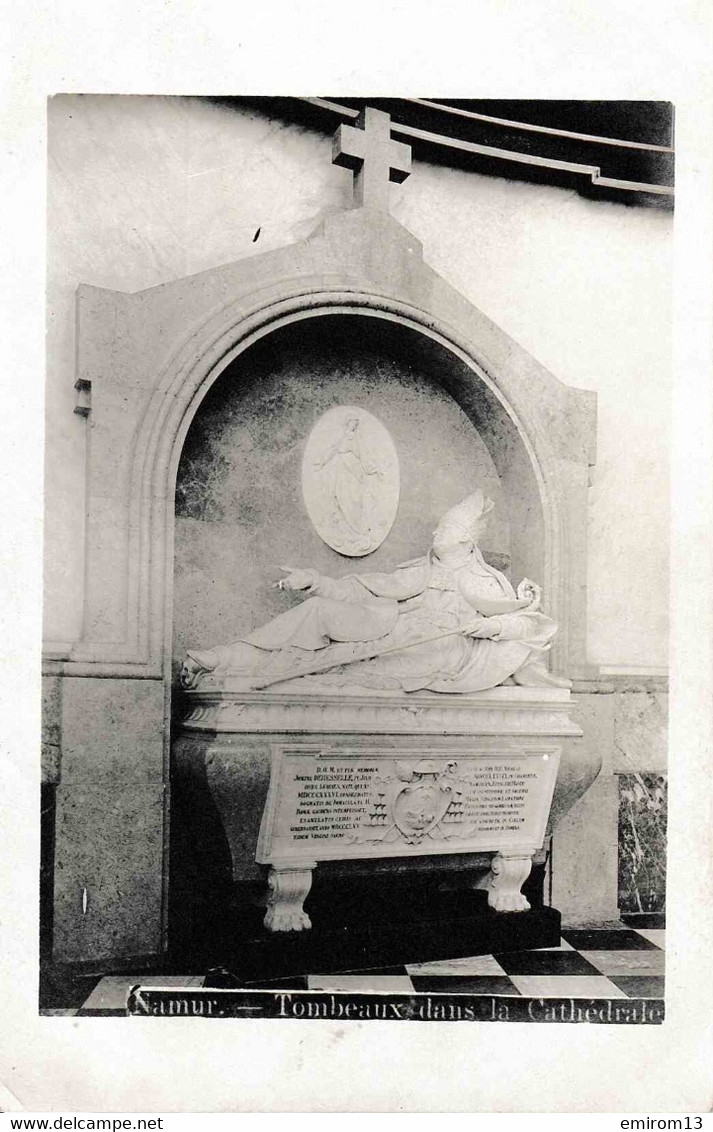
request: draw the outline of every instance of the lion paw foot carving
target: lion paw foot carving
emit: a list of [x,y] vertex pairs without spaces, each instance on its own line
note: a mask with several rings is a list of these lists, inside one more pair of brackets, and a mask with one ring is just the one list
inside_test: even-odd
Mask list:
[[283,909],[271,908],[266,915],[264,922],[268,930],[275,932],[285,932],[306,930],[311,928],[311,922],[309,916],[303,911],[292,911]]
[[530,909],[530,904],[520,890],[530,872],[532,863],[530,855],[504,855],[499,853],[492,859],[488,884],[488,904],[497,912],[521,912]]
[[311,929],[311,920],[303,908],[303,903],[310,890],[312,879],[312,868],[282,868],[271,866],[268,878],[267,910],[264,920],[265,927],[271,932],[291,932]]

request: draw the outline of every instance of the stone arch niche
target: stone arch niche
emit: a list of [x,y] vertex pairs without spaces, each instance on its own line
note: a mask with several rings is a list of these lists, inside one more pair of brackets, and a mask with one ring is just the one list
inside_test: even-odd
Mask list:
[[[119,882],[105,887],[93,906],[94,918],[78,918],[74,891],[55,893],[55,951],[63,959],[142,954],[160,949],[167,897],[160,800],[168,783],[173,640],[174,498],[178,468],[189,427],[214,383],[258,341],[289,326],[293,334],[326,316],[378,320],[425,371],[438,373],[442,388],[468,418],[488,449],[507,502],[513,578],[527,573],[544,583],[547,608],[561,625],[552,667],[575,678],[586,676],[586,506],[589,469],[595,454],[595,395],[562,384],[423,262],[421,244],[389,216],[357,208],[328,219],[310,240],[131,295],[82,285],[77,294],[77,384],[86,400],[91,389],[87,444],[85,609],[82,639],[70,646],[47,644],[45,673],[62,677],[66,716],[78,707],[84,728],[76,750],[62,750],[62,781],[67,791],[89,785],[116,808],[124,794],[137,833]],[[115,879],[118,865],[108,852],[94,867]],[[112,757],[106,766],[93,754],[112,735]],[[140,884],[141,913],[131,912],[132,891]],[[97,824],[105,819],[97,801]],[[155,879],[146,889],[147,868]]]
[[[354,570],[387,570],[424,552],[440,515],[477,485],[496,501],[484,549],[492,564],[518,576],[545,577],[543,505],[538,480],[515,427],[484,382],[444,345],[401,321],[357,308],[347,312],[315,312],[284,324],[236,355],[225,367],[195,412],[183,446],[177,471],[173,614],[173,673],[190,645],[222,642],[268,620],[285,608],[285,597],[271,589],[282,562],[313,565],[323,573],[339,576]],[[356,561],[329,548],[312,526],[301,495],[301,466],[305,441],[315,421],[329,409],[346,404],[368,409],[390,430],[401,463],[401,490],[397,515],[388,536],[376,550]]]

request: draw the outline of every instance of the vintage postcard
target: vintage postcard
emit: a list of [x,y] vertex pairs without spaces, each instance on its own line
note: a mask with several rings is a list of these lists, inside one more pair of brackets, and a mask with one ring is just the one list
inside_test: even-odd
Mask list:
[[[165,1091],[160,1078],[112,1098],[113,1110],[361,1110],[546,1111],[549,1100],[509,1086],[505,1066],[526,1057],[566,1059],[552,1076],[552,1109],[586,1111],[700,1109],[711,1089],[699,1075],[657,1079],[652,1067],[677,1032],[696,1047],[709,1015],[682,1017],[680,951],[700,948],[694,909],[707,866],[676,848],[711,836],[691,782],[706,771],[702,695],[690,681],[707,657],[710,595],[692,600],[691,582],[704,571],[705,507],[690,492],[710,453],[706,393],[689,422],[706,351],[686,329],[695,271],[691,238],[691,107],[675,87],[563,98],[554,90],[433,82],[418,87],[294,94],[186,87],[153,92],[75,84],[46,91],[46,363],[44,417],[41,769],[16,788],[41,796],[38,848],[24,872],[39,889],[39,912],[28,929],[40,976],[21,1001],[26,1051],[1,1082],[24,1109],[101,1108],[99,1093],[67,1067],[83,1042],[159,1043],[177,1057],[208,1058],[227,1033],[243,1050],[240,1096],[214,1081]],[[338,1066],[374,1052],[414,1064],[409,1102],[380,1082],[361,1100]],[[497,1074],[447,1100],[435,1082],[415,1081],[429,1050],[442,1059],[491,1057]],[[292,1065],[304,1041],[331,1063],[326,1092],[311,1071],[269,1095],[271,1067]],[[53,1057],[60,1082],[47,1092],[25,1076],[59,1034]],[[599,1076],[571,1066],[572,1050],[599,1051]],[[621,1064],[649,1065],[647,1080],[628,1085]]]

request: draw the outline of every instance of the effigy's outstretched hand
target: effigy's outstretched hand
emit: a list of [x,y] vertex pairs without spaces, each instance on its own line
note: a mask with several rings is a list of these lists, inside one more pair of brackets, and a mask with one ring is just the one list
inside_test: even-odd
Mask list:
[[289,566],[281,566],[280,569],[287,572],[286,576],[274,583],[274,587],[280,590],[299,591],[308,589],[314,585],[317,579],[317,572],[310,568],[293,568]]

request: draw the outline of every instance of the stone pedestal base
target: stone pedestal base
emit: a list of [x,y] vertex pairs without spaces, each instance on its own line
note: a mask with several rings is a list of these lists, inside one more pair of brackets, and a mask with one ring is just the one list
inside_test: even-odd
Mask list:
[[374,922],[334,920],[334,908],[330,906],[331,920],[318,905],[311,909],[315,925],[311,931],[272,933],[257,924],[255,930],[221,955],[219,964],[207,964],[203,971],[209,970],[206,986],[232,986],[259,985],[290,976],[366,970],[385,967],[560,945],[560,913],[554,908],[534,907],[521,913],[498,913],[488,907],[485,893],[472,891],[435,902],[429,910],[414,908],[411,917],[381,918]]

